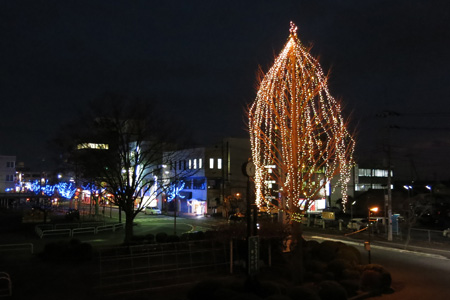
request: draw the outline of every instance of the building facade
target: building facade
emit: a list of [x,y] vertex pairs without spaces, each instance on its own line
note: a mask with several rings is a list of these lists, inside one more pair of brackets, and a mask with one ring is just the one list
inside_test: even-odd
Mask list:
[[14,190],[15,186],[16,176],[16,156],[6,156],[0,155],[0,193],[8,192],[9,191]]
[[242,165],[247,162],[250,156],[250,143],[249,139],[239,138],[225,138],[220,142],[211,146],[182,150],[185,153],[176,156],[184,158],[178,161],[174,161],[166,167],[170,173],[166,177],[172,179],[175,171],[181,174],[185,169],[193,170],[188,177],[179,178],[184,183],[179,188],[175,197],[166,196],[163,201],[177,203],[168,206],[181,212],[197,215],[220,213],[226,208],[228,202],[234,200],[239,208],[245,205],[247,185],[248,178],[242,173]]
[[[355,201],[358,201],[359,196],[369,191],[375,190],[379,190],[381,195],[386,198],[387,197],[388,183],[388,172],[387,168],[373,167],[362,165],[356,165],[352,168],[350,181],[348,182],[347,189],[347,195],[348,193],[350,203],[348,203],[347,208],[351,205],[356,205]],[[326,206],[341,208],[342,204],[341,202],[342,194],[339,188],[333,189],[335,183],[338,178],[334,178],[331,182],[329,194],[329,204]],[[394,173],[391,169],[391,189],[394,189],[393,181],[394,183]]]

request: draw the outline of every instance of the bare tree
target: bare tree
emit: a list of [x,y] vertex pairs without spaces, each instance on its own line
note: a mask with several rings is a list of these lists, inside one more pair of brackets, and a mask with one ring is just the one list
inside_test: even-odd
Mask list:
[[[150,201],[166,191],[171,185],[173,181],[178,181],[183,178],[192,175],[195,170],[183,169],[176,172],[165,172],[175,163],[187,157],[179,157],[181,153],[186,156],[186,151],[177,151],[179,146],[188,147],[179,137],[187,138],[187,135],[180,132],[181,128],[176,128],[173,121],[165,120],[161,112],[157,111],[152,101],[126,97],[118,95],[108,95],[94,102],[72,128],[78,129],[70,135],[69,149],[77,149],[70,152],[69,161],[76,166],[77,177],[92,181],[106,189],[107,192],[113,195],[112,202],[120,208],[125,214],[125,243],[131,242],[133,234],[133,221],[137,214],[143,210]],[[168,174],[176,174],[176,178],[171,178]]]
[[[340,103],[331,96],[327,87],[327,77],[323,73],[319,64],[308,52],[297,37],[297,27],[291,23],[290,36],[285,46],[270,69],[261,80],[255,101],[249,108],[249,129],[252,151],[252,158],[256,171],[254,179],[257,205],[261,207],[266,205],[275,206],[281,211],[287,213],[290,223],[298,224],[302,216],[308,209],[312,201],[324,197],[323,190],[333,177],[340,175],[338,182],[343,194],[344,207],[347,197],[347,187],[353,162],[354,140],[347,130],[347,123],[342,116]],[[273,201],[274,193],[277,200]]]
[[432,202],[432,197],[428,193],[424,193],[418,194],[412,197],[409,193],[410,192],[408,189],[408,197],[403,197],[401,202],[396,205],[400,205],[399,210],[401,211],[401,215],[404,216],[404,226],[406,230],[405,248],[408,246],[411,239],[411,230],[423,216],[431,213],[433,209]]

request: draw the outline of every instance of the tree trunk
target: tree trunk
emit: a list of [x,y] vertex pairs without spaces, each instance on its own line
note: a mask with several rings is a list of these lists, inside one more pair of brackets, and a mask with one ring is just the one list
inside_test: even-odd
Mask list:
[[133,236],[133,225],[134,217],[133,202],[130,206],[129,204],[130,207],[127,207],[125,211],[125,233],[124,242],[125,244],[129,244],[132,240]]
[[303,282],[304,274],[304,268],[303,249],[302,224],[294,221],[291,221],[291,236],[292,242],[289,265],[290,266],[291,276],[294,284],[300,284]]

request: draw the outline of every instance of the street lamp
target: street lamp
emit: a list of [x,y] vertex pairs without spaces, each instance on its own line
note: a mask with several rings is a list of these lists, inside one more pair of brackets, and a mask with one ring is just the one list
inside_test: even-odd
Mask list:
[[411,195],[410,192],[411,191],[413,187],[408,185],[404,185],[403,187],[407,190],[408,196],[408,202],[410,202]]
[[[371,211],[372,213],[372,214],[378,212],[378,209],[380,208],[376,207],[371,207],[373,208],[369,208],[368,217],[369,225],[369,230],[370,228],[371,221],[370,220],[371,216]],[[370,230],[369,233],[370,235]]]
[[371,233],[371,222],[370,218],[371,216],[371,212],[374,213],[378,212],[378,207],[373,207],[368,209],[368,240],[369,241],[365,242],[365,248],[368,252],[368,262],[370,265],[371,261],[371,251],[370,247]]

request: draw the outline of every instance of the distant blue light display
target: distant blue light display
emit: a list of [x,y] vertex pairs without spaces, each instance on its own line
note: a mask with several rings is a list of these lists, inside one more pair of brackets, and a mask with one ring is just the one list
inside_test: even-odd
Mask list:
[[182,196],[178,193],[180,193],[180,191],[184,189],[185,183],[184,181],[179,181],[179,182],[171,184],[168,189],[167,192],[167,200],[170,201],[171,201],[177,196],[180,198],[185,198],[185,196]]
[[67,199],[71,199],[75,193],[76,189],[76,187],[71,181],[70,183],[64,182],[60,182],[54,185],[49,185],[47,180],[45,184],[41,184],[38,180],[36,180],[31,184],[30,188],[34,193],[38,194],[42,192],[43,193],[48,196],[53,196],[56,190],[60,196]]

